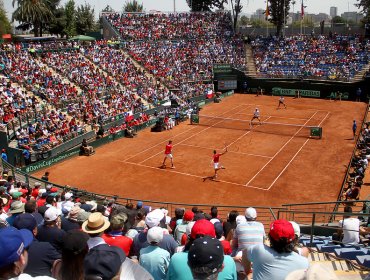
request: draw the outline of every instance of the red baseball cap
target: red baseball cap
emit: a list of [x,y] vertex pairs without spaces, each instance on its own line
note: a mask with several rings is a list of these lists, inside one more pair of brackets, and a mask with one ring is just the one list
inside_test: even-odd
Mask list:
[[289,221],[282,219],[278,219],[280,220],[276,220],[270,224],[270,231],[269,233],[272,238],[276,241],[280,240],[282,238],[287,238],[289,242],[290,241],[291,241],[295,238],[294,229],[292,225]]
[[184,213],[183,220],[186,221],[192,221],[194,217],[194,213],[192,211],[188,210]]
[[203,219],[195,222],[192,228],[191,233],[190,235],[192,239],[195,239],[199,236],[197,235],[208,236],[215,238],[216,237],[214,225],[209,221],[205,219]]

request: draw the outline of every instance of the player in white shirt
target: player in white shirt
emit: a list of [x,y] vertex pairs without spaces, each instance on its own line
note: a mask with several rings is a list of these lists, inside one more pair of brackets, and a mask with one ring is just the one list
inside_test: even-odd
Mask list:
[[261,124],[260,113],[259,109],[257,107],[254,112],[253,116],[250,122],[250,126],[254,125],[253,124],[253,120],[256,119],[260,122],[258,123]]
[[282,105],[283,105],[285,109],[287,109],[287,105],[286,107],[284,96],[280,96],[278,105],[277,109],[279,109],[281,104]]

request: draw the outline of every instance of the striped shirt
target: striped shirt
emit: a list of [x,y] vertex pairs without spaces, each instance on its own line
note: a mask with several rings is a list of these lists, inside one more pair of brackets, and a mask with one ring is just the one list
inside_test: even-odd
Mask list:
[[263,224],[259,222],[253,221],[247,221],[247,222],[237,225],[237,226],[234,233],[233,242],[233,247],[239,251],[246,249],[252,245],[261,244],[263,243],[265,236],[265,232]]

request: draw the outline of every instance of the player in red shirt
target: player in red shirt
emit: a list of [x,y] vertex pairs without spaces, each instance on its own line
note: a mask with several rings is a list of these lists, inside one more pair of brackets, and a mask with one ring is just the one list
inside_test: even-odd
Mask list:
[[163,161],[162,168],[166,168],[166,164],[165,163],[168,157],[169,159],[170,157],[171,164],[171,168],[173,169],[175,168],[173,163],[173,159],[172,150],[173,149],[172,140],[169,140],[169,141],[165,148],[165,156]]
[[207,179],[216,180],[218,176],[217,172],[221,169],[225,169],[225,167],[221,165],[220,164],[220,156],[224,155],[228,150],[227,151],[227,147],[225,147],[225,150],[221,153],[217,153],[217,151],[215,150],[213,151],[213,155],[212,159],[211,164],[213,164],[214,170],[214,175],[212,176],[207,177],[203,178],[203,182],[204,181]]

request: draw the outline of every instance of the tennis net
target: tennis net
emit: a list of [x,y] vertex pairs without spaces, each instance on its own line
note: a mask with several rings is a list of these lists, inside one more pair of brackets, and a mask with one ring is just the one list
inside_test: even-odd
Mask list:
[[249,131],[272,134],[301,137],[316,137],[321,138],[322,134],[322,128],[318,126],[311,126],[292,124],[273,122],[263,122],[259,123],[258,120],[253,120],[252,125],[250,120],[216,117],[203,115],[199,115],[199,120],[198,124],[200,125],[218,128],[223,128],[228,129]]

